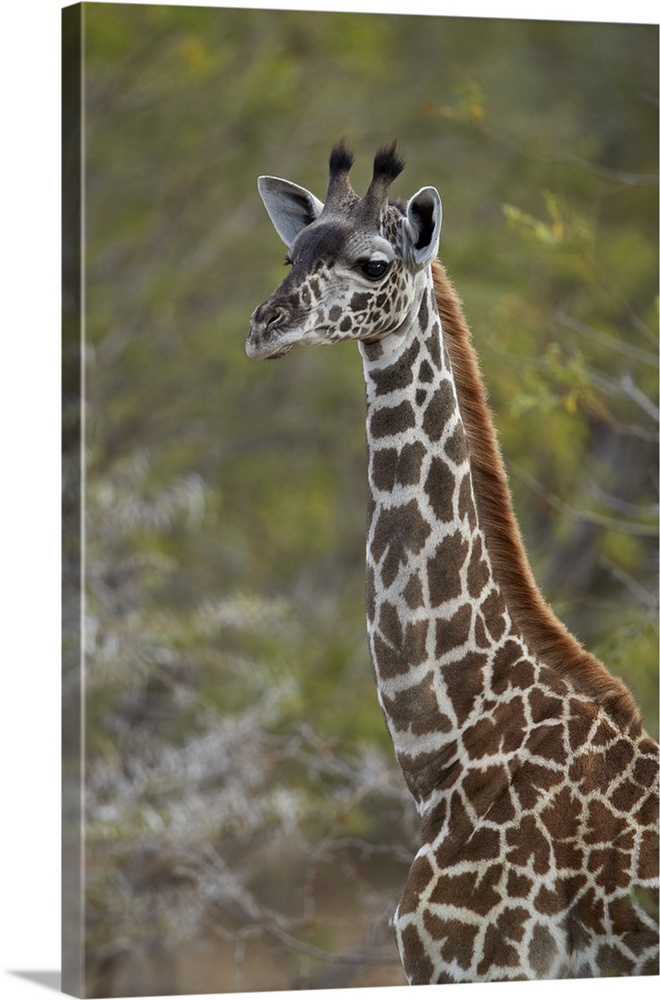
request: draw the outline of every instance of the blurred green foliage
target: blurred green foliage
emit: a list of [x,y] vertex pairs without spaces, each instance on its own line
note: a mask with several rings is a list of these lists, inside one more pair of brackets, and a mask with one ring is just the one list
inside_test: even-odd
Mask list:
[[[234,941],[273,935],[281,957],[265,986],[320,985],[329,958],[314,949],[322,938],[329,955],[341,948],[310,901],[268,903],[294,920],[286,935],[227,890],[227,873],[210,912],[197,898],[211,867],[194,868],[211,850],[244,876],[254,893],[264,870],[262,838],[298,846],[309,861],[315,843],[354,838],[391,845],[390,875],[414,847],[414,829],[375,697],[364,632],[362,557],[366,498],[361,364],[354,344],[328,351],[296,350],[279,364],[255,365],[242,352],[249,315],[283,277],[283,249],[256,194],[256,176],[265,172],[289,178],[324,196],[329,148],[342,135],[356,149],[353,186],[365,189],[375,148],[397,136],[408,164],[392,195],[408,196],[424,184],[437,185],[445,205],[441,255],[464,301],[493,405],[518,512],[540,583],[562,617],[636,691],[651,730],[657,731],[657,41],[656,27],[84,3],[86,591],[89,880],[90,989],[141,988],[136,979],[115,979],[120,957],[200,935],[200,922]],[[227,789],[232,771],[243,783],[243,798],[214,809],[205,798],[209,790]],[[215,733],[222,761],[195,769],[188,757]],[[226,970],[227,988],[261,988],[260,981]],[[187,887],[187,918],[171,918]],[[158,766],[170,754],[175,762],[168,781]],[[355,858],[355,844],[331,855]]]

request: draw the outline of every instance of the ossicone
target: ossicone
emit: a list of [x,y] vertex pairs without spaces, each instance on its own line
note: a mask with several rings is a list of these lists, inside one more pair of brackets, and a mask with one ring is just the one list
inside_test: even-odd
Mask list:
[[[386,205],[389,187],[404,169],[405,163],[397,148],[396,140],[389,145],[381,147],[377,152],[374,160],[372,180],[359,208],[360,216],[365,223],[378,226]],[[329,160],[329,181],[325,204],[327,213],[355,208],[360,200],[353,190],[348,174],[354,162],[354,156],[343,138],[332,147]]]
[[405,166],[405,162],[399,154],[397,148],[397,143],[395,139],[389,146],[379,149],[374,159],[373,178],[384,182],[389,185],[400,175]]
[[347,146],[343,138],[333,146],[329,160],[329,170],[331,178],[339,174],[347,174],[353,165],[354,161],[354,156]]
[[330,155],[329,164],[329,179],[325,204],[327,213],[331,213],[336,210],[341,211],[357,202],[358,198],[352,188],[348,173],[354,161],[353,155],[343,139],[334,145]]
[[379,228],[388,203],[388,195],[390,186],[403,170],[405,165],[404,161],[398,153],[395,140],[389,145],[378,150],[374,159],[373,175],[368,189],[359,208],[364,224]]

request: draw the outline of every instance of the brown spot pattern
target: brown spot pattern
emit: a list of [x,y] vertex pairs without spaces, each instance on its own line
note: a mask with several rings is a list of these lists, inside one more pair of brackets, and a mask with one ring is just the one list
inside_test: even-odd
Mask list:
[[441,541],[435,551],[434,555],[429,558],[427,566],[429,593],[432,607],[437,607],[450,600],[457,598],[461,593],[461,583],[460,570],[469,550],[469,544],[462,536],[458,530]]
[[[535,612],[510,603],[510,592],[497,577],[517,571],[492,549],[492,525],[484,515],[498,495],[497,470],[485,469],[480,441],[468,427],[480,401],[462,396],[465,374],[452,374],[460,313],[454,300],[438,303],[449,338],[441,332],[436,294],[428,281],[418,294],[402,260],[397,259],[389,280],[371,291],[359,286],[334,299],[326,293],[335,268],[314,266],[309,282],[287,280],[288,308],[315,310],[337,325],[331,339],[364,337],[372,342],[365,350],[370,483],[366,589],[370,642],[384,710],[406,781],[420,808],[427,855],[412,864],[395,923],[402,957],[410,983],[448,982],[463,978],[504,979],[574,975],[639,974],[652,968],[654,943],[643,909],[632,898],[630,889],[657,877],[657,747],[636,729],[623,727],[549,646],[531,642],[519,622]],[[344,226],[329,226],[325,251],[320,225],[304,244],[305,251],[333,262],[350,244],[352,215]],[[386,208],[382,232],[395,244],[404,237],[405,209]],[[411,310],[412,332],[389,355],[383,331],[404,328],[402,310]],[[562,640],[557,650],[573,649]]]

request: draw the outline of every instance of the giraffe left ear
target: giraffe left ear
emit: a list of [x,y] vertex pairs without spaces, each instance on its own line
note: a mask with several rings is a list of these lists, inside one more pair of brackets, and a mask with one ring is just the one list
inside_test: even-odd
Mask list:
[[408,252],[410,261],[416,269],[420,270],[436,257],[438,250],[442,216],[442,207],[440,198],[436,189],[432,187],[426,187],[421,189],[409,200],[406,211],[407,222],[406,227],[409,240]]
[[268,176],[260,176],[257,183],[260,195],[276,230],[289,248],[300,231],[319,217],[323,209],[323,204],[312,194],[304,188],[284,179]]

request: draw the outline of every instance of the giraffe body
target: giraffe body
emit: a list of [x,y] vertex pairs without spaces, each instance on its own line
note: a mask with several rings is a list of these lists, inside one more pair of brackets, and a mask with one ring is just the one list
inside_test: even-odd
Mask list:
[[529,572],[460,305],[436,257],[441,219],[440,198],[433,188],[423,188],[404,206],[387,202],[388,186],[403,167],[393,148],[378,153],[369,190],[360,200],[348,182],[351,156],[341,144],[332,151],[326,205],[302,188],[277,178],[260,178],[260,191],[276,228],[288,246],[292,272],[253,315],[246,348],[251,357],[278,357],[295,344],[358,340],[366,380],[369,501],[366,566],[368,636],[379,698],[397,756],[421,818],[422,841],[393,921],[403,965],[410,984],[658,973],[657,889],[658,747],[644,732],[629,691],[569,635],[543,603]]

